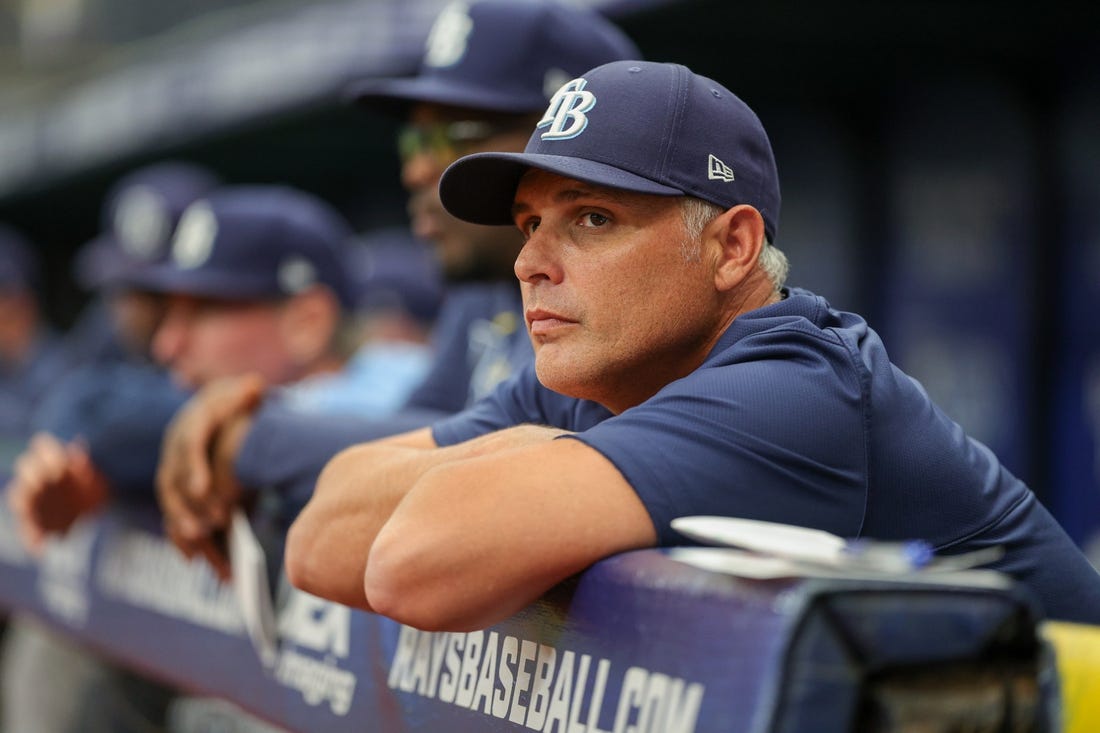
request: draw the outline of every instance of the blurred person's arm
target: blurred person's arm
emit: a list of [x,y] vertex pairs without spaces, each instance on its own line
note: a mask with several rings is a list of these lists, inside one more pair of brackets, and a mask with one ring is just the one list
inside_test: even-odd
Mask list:
[[77,520],[99,510],[106,502],[110,493],[107,479],[93,464],[84,446],[78,442],[63,443],[48,433],[35,433],[25,451],[15,460],[12,478],[7,488],[7,501],[18,521],[21,541],[28,550],[37,555],[49,535],[64,535]]
[[376,419],[302,412],[282,405],[276,397],[265,397],[263,383],[254,376],[220,379],[204,387],[181,409],[166,431],[157,472],[157,493],[169,539],[189,557],[199,554],[215,561],[216,567],[227,567],[214,539],[228,528],[231,515],[244,496],[255,491],[275,492],[288,520],[308,501],[317,477],[326,463],[341,450],[355,444],[422,427],[441,417],[439,412],[415,409]]

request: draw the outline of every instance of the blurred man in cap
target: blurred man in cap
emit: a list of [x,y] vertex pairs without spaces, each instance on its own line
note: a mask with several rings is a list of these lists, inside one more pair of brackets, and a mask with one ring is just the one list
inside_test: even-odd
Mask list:
[[[151,362],[152,338],[164,312],[164,296],[142,284],[146,271],[162,265],[168,258],[172,235],[184,209],[218,184],[214,175],[198,165],[168,161],[138,169],[120,179],[107,194],[102,212],[103,231],[78,252],[78,281],[97,291],[97,299],[70,335],[70,357],[78,364],[55,388],[33,416],[38,442],[72,443],[69,453],[79,465],[94,465],[116,490],[148,495],[163,426],[183,401],[185,393],[171,382],[166,371]],[[42,531],[65,528],[87,509],[79,501],[44,501],[42,511],[60,512],[55,518],[40,517]],[[35,522],[28,522],[24,529],[33,530]]]
[[162,262],[168,255],[169,242],[182,213],[194,201],[220,185],[215,175],[203,167],[183,161],[165,161],[136,169],[119,179],[108,191],[101,212],[101,233],[79,249],[73,263],[73,275],[77,285],[95,296],[65,337],[73,360],[79,363],[119,362],[147,362],[150,338],[161,314],[162,297],[134,286],[133,277],[146,267]]
[[[153,332],[150,347],[154,359],[165,366],[179,387],[190,390],[212,379],[254,371],[268,382],[282,385],[339,369],[347,352],[343,339],[344,315],[353,295],[345,274],[344,247],[351,234],[343,218],[318,198],[294,189],[270,186],[220,188],[192,203],[182,215],[164,260],[133,269],[125,278],[132,287],[164,297],[163,314]],[[48,536],[65,533],[75,521],[99,509],[111,497],[150,502],[157,445],[151,445],[183,397],[143,402],[139,412],[112,404],[96,406],[68,423],[82,426],[81,440],[39,432],[17,462],[8,497],[26,546],[37,553]],[[6,656],[5,729],[54,731],[141,730],[140,721],[162,725],[172,691],[100,662],[68,643],[30,632],[10,641]],[[223,545],[212,544],[204,555],[224,578],[230,573]],[[71,674],[61,679],[51,669],[60,658]],[[42,700],[38,690],[49,690],[49,700]],[[67,705],[51,702],[61,696]],[[47,675],[52,684],[40,684]]]
[[[150,349],[153,359],[167,369],[178,386],[189,391],[218,378],[254,373],[270,384],[283,385],[339,370],[354,344],[344,343],[344,314],[353,297],[345,272],[344,249],[351,233],[345,221],[325,203],[303,192],[281,187],[225,187],[193,202],[181,217],[166,260],[134,270],[127,277],[132,287],[164,297],[163,313],[152,334]],[[82,442],[64,444],[49,435],[38,435],[17,464],[9,500],[19,517],[26,545],[35,550],[48,532],[64,532],[72,522],[107,498],[79,476],[66,476],[61,462],[87,452]],[[97,501],[66,502],[65,491],[82,497],[88,490]],[[149,468],[147,455],[136,456],[132,448],[125,453]],[[220,572],[227,573],[223,556],[211,554]],[[135,416],[134,425],[149,426],[153,417]],[[116,420],[119,429],[129,429],[131,421]],[[152,475],[145,473],[144,491],[149,491]],[[64,506],[82,510],[73,514],[63,511]]]
[[511,267],[523,241],[513,229],[466,224],[445,213],[436,186],[447,165],[463,154],[477,151],[521,150],[530,129],[561,82],[597,63],[640,55],[632,42],[608,21],[593,11],[562,3],[486,0],[452,3],[442,11],[429,34],[420,71],[414,78],[368,80],[354,88],[354,96],[367,107],[404,116],[405,122],[398,139],[414,233],[432,241],[450,287],[436,326],[436,360],[432,370],[401,411],[384,420],[308,419],[285,410],[269,398],[253,416],[261,385],[239,380],[212,385],[191,401],[168,429],[157,486],[169,520],[194,532],[176,539],[183,548],[192,548],[224,529],[224,517],[235,496],[233,481],[223,488],[214,477],[233,476],[236,482],[279,493],[293,514],[308,499],[319,470],[338,450],[356,442],[421,426],[479,400],[531,359],[531,347],[523,331],[519,294]]
[[[64,531],[80,517],[98,508],[109,494],[148,497],[162,429],[187,395],[150,361],[149,346],[162,312],[162,296],[137,287],[133,279],[140,271],[167,259],[171,237],[183,209],[218,184],[214,174],[194,164],[172,161],[139,168],[118,180],[108,191],[101,211],[102,232],[81,248],[75,261],[75,281],[96,296],[66,336],[66,351],[74,364],[32,414],[35,448],[22,459],[58,472],[51,482],[41,481],[34,515],[21,525],[26,541],[37,546],[43,533]],[[113,705],[96,704],[99,690],[122,689],[132,704],[128,717],[135,720],[160,718],[168,698],[162,688],[127,672],[102,664],[79,646],[36,622],[32,616],[18,615],[6,635],[3,660],[3,730],[43,731],[126,729]]]

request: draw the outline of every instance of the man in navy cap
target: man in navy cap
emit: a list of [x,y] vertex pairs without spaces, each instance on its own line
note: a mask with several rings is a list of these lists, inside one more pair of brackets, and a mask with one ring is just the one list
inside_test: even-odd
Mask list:
[[[203,167],[173,160],[139,168],[120,178],[108,191],[102,207],[100,234],[79,250],[75,270],[77,282],[96,296],[66,337],[66,347],[74,366],[54,386],[29,419],[36,436],[21,458],[25,468],[56,472],[52,480],[24,481],[7,498],[18,503],[36,497],[21,527],[27,543],[37,546],[45,533],[61,533],[80,517],[97,509],[109,495],[149,497],[162,428],[187,397],[150,358],[149,347],[162,312],[162,296],[136,286],[135,275],[167,258],[172,233],[185,207],[217,185],[216,177]],[[107,684],[123,691],[134,703],[130,712],[135,720],[162,716],[167,697],[159,686],[100,662],[81,647],[36,622],[31,616],[15,616],[5,639],[0,677],[3,681],[2,729],[53,731],[108,729],[126,730],[114,710],[98,693]]]
[[[438,181],[446,166],[465,153],[486,150],[520,150],[553,91],[564,81],[596,63],[639,56],[636,48],[624,34],[596,12],[562,3],[486,0],[453,3],[441,12],[429,35],[420,72],[412,78],[368,80],[354,88],[354,96],[369,107],[405,116],[406,123],[399,136],[403,184],[408,191],[413,232],[432,241],[450,288],[437,324],[436,360],[430,374],[398,413],[382,420],[306,419],[268,398],[253,416],[260,386],[243,380],[212,385],[193,399],[169,428],[157,484],[168,519],[196,531],[182,546],[189,549],[217,533],[236,488],[231,484],[223,494],[213,477],[229,475],[245,487],[263,487],[286,499],[291,516],[308,498],[319,470],[339,450],[356,442],[405,431],[464,408],[487,394],[531,359],[531,346],[522,329],[522,312],[512,267],[523,240],[513,229],[467,224],[447,214],[439,201]],[[224,465],[210,466],[204,456],[224,456]]]
[[1023,583],[1052,618],[1100,623],[1100,577],[1027,488],[931,403],[921,386],[892,365],[878,337],[858,315],[836,311],[818,295],[785,286],[786,260],[775,247],[780,201],[778,178],[768,137],[754,113],[724,86],[674,64],[618,62],[594,68],[559,88],[522,153],[481,153],[458,160],[441,179],[442,200],[451,213],[478,224],[514,224],[526,241],[515,264],[536,361],[474,408],[422,430],[349,449],[330,462],[288,537],[286,565],[292,583],[309,592],[379,612],[421,629],[480,629],[523,608],[554,584],[605,556],[632,549],[684,543],[670,522],[684,515],[722,515],[808,526],[844,536],[893,541],[922,538],[948,554],[1002,545],[999,567]]
[[[253,371],[271,384],[288,385],[339,370],[356,343],[344,339],[353,295],[346,273],[345,247],[351,233],[344,219],[328,205],[311,195],[284,186],[218,188],[189,205],[182,215],[163,259],[134,268],[125,276],[129,286],[164,297],[164,312],[151,336],[150,350],[154,359],[166,367],[179,387],[190,390],[221,377]],[[111,498],[150,502],[160,433],[185,396],[179,393],[172,401],[153,396],[137,397],[140,410],[108,401],[88,406],[82,418],[65,421],[66,430],[76,423],[81,435],[38,433],[17,461],[8,496],[26,546],[37,551],[48,536],[65,533],[75,521],[96,511]],[[37,720],[40,730],[130,729],[135,712],[161,726],[172,692],[130,673],[101,664],[71,645],[32,630],[20,634],[5,656],[5,668],[11,671],[3,714],[13,729],[22,729],[20,721]],[[79,708],[40,703],[31,683],[47,672],[45,660],[66,659],[65,698]],[[230,574],[224,548],[217,543],[197,548],[223,577]],[[48,687],[52,697],[59,694],[59,681]],[[178,529],[168,522],[169,534]]]
[[[127,277],[132,286],[165,297],[164,312],[151,337],[150,352],[179,386],[189,391],[219,378],[253,372],[270,384],[283,385],[339,370],[355,344],[344,340],[345,315],[354,298],[345,270],[345,247],[351,232],[342,217],[319,199],[291,188],[269,187],[223,187],[192,203],[181,216],[166,260],[136,270]],[[24,540],[35,549],[47,533],[65,531],[72,522],[104,501],[103,481],[85,482],[83,472],[67,475],[59,464],[86,451],[82,443],[63,444],[48,435],[39,435],[18,462],[9,500],[19,517]],[[147,469],[134,489],[148,494],[153,472]],[[228,574],[223,555],[211,552],[208,557],[223,574]],[[150,470],[147,453],[156,454],[155,446],[148,446],[139,460]],[[101,440],[119,448],[121,442],[104,435]],[[130,421],[114,420],[116,427],[125,427]],[[72,481],[49,480],[60,475]],[[75,501],[62,500],[67,491]]]
[[95,296],[66,335],[67,346],[73,359],[82,364],[129,362],[147,363],[149,342],[160,316],[162,297],[135,287],[131,277],[143,268],[161,262],[167,257],[169,242],[180,217],[188,205],[220,184],[211,171],[192,163],[180,161],[164,161],[139,168],[125,175],[113,184],[107,194],[101,212],[100,234],[81,247],[73,261],[73,275],[77,285]]

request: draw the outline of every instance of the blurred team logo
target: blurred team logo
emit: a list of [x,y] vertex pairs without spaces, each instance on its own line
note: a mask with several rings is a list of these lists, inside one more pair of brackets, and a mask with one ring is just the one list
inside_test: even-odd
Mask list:
[[559,89],[569,82],[571,78],[571,74],[563,69],[554,67],[547,70],[544,76],[543,89],[543,93],[547,100],[551,99]]
[[356,675],[341,666],[350,657],[351,609],[316,597],[293,588],[287,584],[283,586],[284,593],[283,604],[278,616],[278,631],[282,643],[274,669],[274,677],[281,684],[299,692],[307,704],[315,706],[327,701],[329,709],[338,716],[346,715],[350,711],[357,684]]
[[316,283],[317,279],[316,267],[311,262],[300,256],[295,256],[287,259],[280,263],[277,274],[279,285],[283,292],[290,294],[295,294],[303,292]]
[[471,323],[468,330],[468,352],[467,357],[472,367],[467,403],[471,405],[495,390],[497,386],[513,373],[512,341],[511,336],[518,327],[518,321],[514,312],[506,310],[496,314],[492,320],[478,319]]
[[585,90],[587,82],[584,78],[576,78],[563,85],[553,96],[544,116],[536,125],[537,129],[550,128],[540,136],[544,140],[569,140],[581,134],[587,126],[588,120],[586,113],[594,107],[597,101],[595,95]]
[[208,202],[202,201],[191,205],[184,213],[180,220],[172,246],[171,258],[175,265],[184,269],[193,269],[199,267],[209,259],[217,232],[217,220]]
[[130,188],[121,196],[116,206],[113,217],[113,227],[121,246],[128,254],[145,261],[154,259],[159,255],[170,234],[172,223],[167,203],[161,194],[149,186],[138,185]]
[[462,59],[467,49],[467,40],[473,28],[473,21],[469,14],[469,5],[464,2],[456,2],[449,5],[440,13],[429,34],[426,45],[425,64],[432,67],[444,67],[453,65]]

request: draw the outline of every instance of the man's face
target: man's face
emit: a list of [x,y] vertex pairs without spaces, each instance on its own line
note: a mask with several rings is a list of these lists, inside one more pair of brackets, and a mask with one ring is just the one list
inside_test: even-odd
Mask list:
[[413,232],[419,237],[433,242],[445,276],[449,281],[480,280],[498,280],[511,277],[512,263],[521,241],[509,227],[488,227],[460,221],[446,212],[439,199],[438,188],[439,179],[448,165],[462,155],[487,151],[513,152],[523,150],[533,125],[520,124],[518,117],[508,120],[492,119],[482,112],[420,103],[412,109],[401,139],[402,181],[409,194],[408,206]]
[[294,362],[286,347],[283,319],[283,307],[280,303],[248,301],[241,302],[177,295],[168,295],[163,317],[154,335],[152,347],[154,358],[169,369],[176,381],[189,388],[197,388],[216,378],[240,375],[249,372],[259,372],[269,383],[278,384],[293,380],[296,376]]
[[588,184],[533,169],[524,176],[515,195],[515,222],[527,240],[514,266],[521,283],[527,326],[536,354],[538,380],[549,388],[568,395],[597,401],[617,413],[646,399],[670,381],[689,373],[701,363],[721,331],[722,314],[715,289],[714,272],[717,254],[705,246],[698,257],[685,257],[682,251],[686,236],[678,198],[636,194]]

